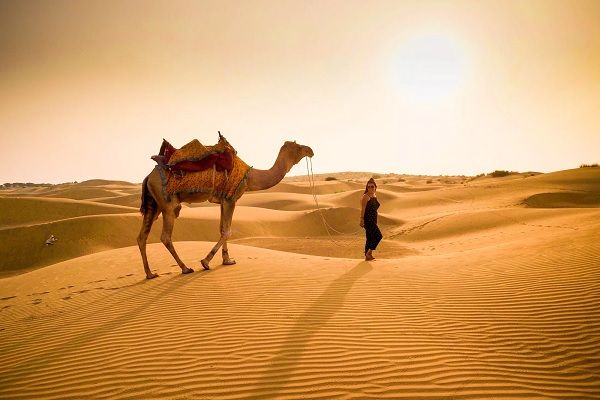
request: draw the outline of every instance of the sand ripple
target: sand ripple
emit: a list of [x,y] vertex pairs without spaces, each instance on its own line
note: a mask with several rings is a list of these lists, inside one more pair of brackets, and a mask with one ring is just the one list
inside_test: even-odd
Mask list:
[[[421,398],[600,398],[600,310],[599,245],[576,239],[527,258],[521,254],[481,263],[444,257],[413,257],[369,263],[346,259],[325,259],[235,245],[231,246],[240,264],[182,277],[173,266],[156,281],[144,281],[136,276],[106,282],[104,289],[91,289],[70,298],[50,316],[37,316],[32,310],[40,305],[20,305],[15,297],[4,302],[15,302],[15,310],[3,310],[0,349],[0,398],[208,398],[231,399],[262,398],[344,399]],[[88,256],[90,264],[103,260],[125,270],[136,248],[126,248]],[[180,253],[192,264],[204,242],[179,243]],[[52,266],[86,274],[75,260]],[[167,260],[160,245],[150,245],[151,257]],[[25,279],[26,275],[6,279]]]

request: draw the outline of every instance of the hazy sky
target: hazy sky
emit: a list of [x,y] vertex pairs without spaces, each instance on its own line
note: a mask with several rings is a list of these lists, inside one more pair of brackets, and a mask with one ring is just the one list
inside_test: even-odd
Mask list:
[[[270,168],[283,141],[292,139],[314,148],[314,173],[350,170],[423,174],[474,174],[501,169],[548,172],[600,161],[600,1],[335,1],[329,0],[307,1],[23,1],[0,1],[0,182],[61,182],[99,178],[140,182],[155,165],[148,157],[158,152],[163,137],[179,148],[195,137],[205,144],[215,144],[219,129],[237,149],[241,159],[258,168]],[[304,161],[291,174],[306,173]]]

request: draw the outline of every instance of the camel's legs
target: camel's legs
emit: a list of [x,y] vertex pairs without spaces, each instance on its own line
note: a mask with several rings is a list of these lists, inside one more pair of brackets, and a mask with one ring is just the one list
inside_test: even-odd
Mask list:
[[144,270],[147,276],[147,279],[152,279],[158,276],[158,275],[151,272],[149,266],[146,251],[146,247],[147,239],[148,235],[157,216],[159,212],[157,207],[155,203],[149,206],[146,212],[143,217],[143,221],[141,229],[137,239],[138,244],[141,254],[143,262]]
[[209,264],[212,259],[222,245],[226,242],[227,238],[231,235],[231,225],[233,214],[235,207],[235,203],[223,200],[221,204],[221,227],[220,231],[221,235],[219,240],[205,258],[200,262],[205,269],[209,269]]
[[[222,249],[222,253],[223,265],[232,265],[236,264],[236,262],[232,257],[231,259],[228,252],[227,243],[228,235],[223,243]],[[223,208],[223,204],[221,204],[220,232],[223,232],[223,220],[224,222],[223,214],[224,216]]]
[[172,233],[176,216],[176,210],[163,210],[163,230],[161,236],[161,241],[169,251],[172,255],[181,269],[183,274],[194,272],[193,269],[187,267],[179,257],[174,247],[172,240]]

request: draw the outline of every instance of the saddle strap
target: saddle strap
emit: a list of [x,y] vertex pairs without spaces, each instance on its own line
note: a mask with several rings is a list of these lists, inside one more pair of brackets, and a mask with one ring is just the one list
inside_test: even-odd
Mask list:
[[215,187],[216,167],[216,164],[217,163],[213,164],[212,184],[211,193],[210,192],[211,199],[214,193]]

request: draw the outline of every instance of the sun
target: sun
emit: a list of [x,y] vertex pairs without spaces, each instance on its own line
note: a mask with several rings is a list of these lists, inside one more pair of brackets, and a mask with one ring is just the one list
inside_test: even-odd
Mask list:
[[450,98],[458,94],[463,87],[467,76],[468,64],[467,52],[461,43],[446,35],[438,34],[426,34],[411,36],[401,44],[394,60],[394,78],[402,96],[409,100],[433,102]]

